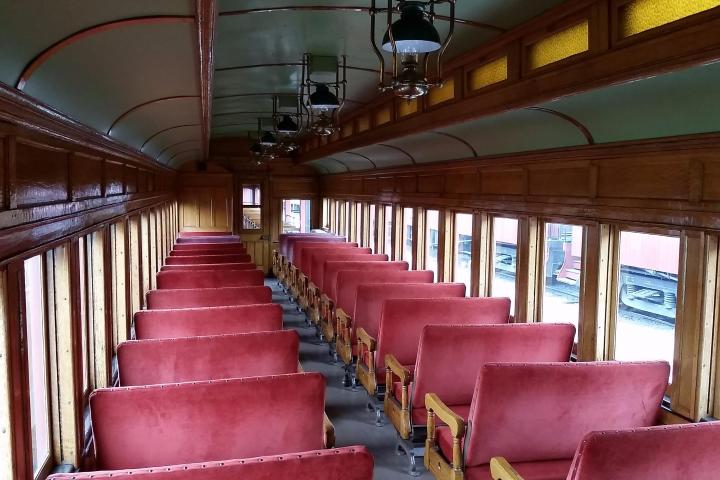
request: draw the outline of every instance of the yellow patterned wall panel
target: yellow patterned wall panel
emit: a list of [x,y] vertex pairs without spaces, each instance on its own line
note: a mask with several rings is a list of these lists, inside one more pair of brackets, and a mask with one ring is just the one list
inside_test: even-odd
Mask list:
[[528,65],[531,70],[545,66],[589,50],[589,22],[586,20],[581,23],[575,25],[547,36],[530,45],[527,50],[528,60]]
[[504,81],[508,78],[508,60],[507,56],[505,56],[484,64],[470,71],[468,75],[468,84],[471,91],[480,89],[490,85]]
[[367,131],[370,127],[370,119],[368,115],[364,115],[358,118],[357,119],[357,133]]
[[353,133],[353,123],[351,122],[347,122],[342,125],[341,132],[341,134],[342,138],[346,138],[352,135]]
[[418,103],[417,99],[408,100],[398,99],[398,111],[397,113],[398,117],[402,117],[418,112]]
[[720,6],[720,0],[634,0],[621,7],[619,13],[619,36],[623,38],[673,22],[694,14],[699,13]]
[[428,101],[430,106],[438,105],[439,104],[451,100],[455,98],[455,89],[454,78],[452,77],[445,80],[442,87],[431,89],[428,95]]
[[391,122],[391,110],[389,106],[388,106],[376,112],[375,119],[375,125],[382,125]]

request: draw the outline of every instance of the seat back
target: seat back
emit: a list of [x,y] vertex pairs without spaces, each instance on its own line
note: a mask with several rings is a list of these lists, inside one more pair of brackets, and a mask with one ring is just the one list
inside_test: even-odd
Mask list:
[[190,308],[144,310],[136,312],[134,316],[135,335],[138,340],[230,334],[282,330],[282,307],[278,304],[266,303],[249,305]]
[[242,263],[230,263],[208,264],[180,265],[165,265],[161,267],[161,271],[182,271],[205,270],[247,270],[256,269],[257,265],[251,262],[244,262]]
[[323,479],[324,480],[372,480],[374,462],[372,454],[363,446],[352,446],[327,450],[318,450],[285,455],[269,456],[169,466],[161,469],[153,468],[98,472],[85,472],[51,475],[47,480],[95,480],[102,479],[135,480],[277,480]]
[[299,339],[296,331],[279,331],[152,340],[127,341],[120,344],[117,351],[120,386],[127,386],[185,382],[284,374],[297,372]]
[[402,365],[415,365],[423,329],[428,325],[464,325],[507,324],[510,319],[510,299],[501,297],[486,297],[482,298],[438,298],[416,299],[386,299],[381,308],[377,338],[376,371],[384,373],[384,359],[386,354],[391,353]]
[[179,244],[174,245],[172,249],[174,251],[187,251],[210,250],[220,253],[246,253],[246,248],[244,244],[239,242],[235,242],[233,243],[201,243]]
[[278,234],[278,250],[280,254],[287,257],[289,253],[288,249],[291,239],[298,238],[303,238],[310,239],[317,238],[336,237],[336,235],[328,233],[289,233],[285,234]]
[[166,265],[181,265],[204,264],[240,263],[248,262],[252,262],[250,255],[246,254],[216,254],[212,255],[175,256],[166,257]]
[[322,242],[346,242],[346,238],[328,234],[315,234],[308,236],[294,236],[287,239],[286,249],[287,253],[286,257],[291,263],[295,264],[294,255],[294,248],[297,243],[305,241]]
[[[317,250],[310,253],[309,260],[310,265],[309,269],[311,281],[319,288],[322,290],[323,288],[324,265],[327,260],[342,259],[344,255],[352,254],[358,250],[354,248],[353,252],[347,251],[348,252],[328,250]],[[368,249],[363,249],[364,254],[369,254]]]
[[245,247],[240,246],[236,248],[234,247],[227,247],[221,244],[222,248],[210,248],[187,250],[174,248],[169,254],[171,256],[185,256],[208,255],[240,254],[247,254]]
[[176,239],[176,244],[208,243],[238,244],[240,243],[240,237],[235,235],[218,235],[214,236],[200,236],[180,237]]
[[617,431],[592,432],[583,439],[576,453],[568,480],[675,480],[679,479],[708,480],[717,479],[720,471],[720,457],[717,453],[717,448],[720,443],[720,422],[708,422],[696,424],[667,425]]
[[353,343],[355,340],[354,335],[356,329],[362,327],[370,335],[377,339],[380,316],[384,302],[388,299],[399,298],[415,299],[428,298],[465,297],[465,285],[461,283],[385,283],[383,284],[364,284],[358,286],[353,321]]
[[202,237],[206,236],[211,237],[221,237],[232,236],[232,232],[226,231],[183,231],[178,233],[178,237],[182,238],[189,237]]
[[[363,268],[361,264],[369,262],[375,263],[380,262],[387,263],[389,259],[388,255],[384,254],[350,255],[342,256],[338,254],[333,254],[326,257],[321,269],[323,273],[315,278],[322,282],[319,286],[325,294],[335,301],[337,293],[336,289],[338,273],[343,270],[357,268]],[[391,268],[391,270],[396,270],[396,268]]]
[[177,289],[200,288],[231,287],[237,287],[257,285],[263,285],[265,275],[261,269],[248,270],[209,270],[187,271],[161,271],[156,275],[158,289]]
[[[307,276],[308,274],[308,252],[319,248],[334,249],[351,249],[354,251],[359,248],[357,242],[326,242],[304,241],[299,241],[294,244],[293,263],[297,268]],[[366,252],[371,253],[371,249],[362,249],[368,251]]]
[[657,421],[659,410],[668,382],[669,366],[666,362],[569,362],[565,363],[522,363],[486,364],[480,370],[469,414],[470,436],[465,456],[466,466],[486,465],[494,456],[502,456],[511,462],[521,462],[570,459],[585,435],[594,430],[628,429],[653,425]]
[[321,373],[302,373],[285,375],[133,387],[98,389],[89,397],[97,465],[99,469],[125,469],[251,457],[323,449],[324,431],[323,427],[325,383]]
[[403,260],[395,262],[349,262],[350,268],[339,271],[335,285],[336,305],[353,317],[358,286],[364,284],[387,283],[432,283],[434,276],[433,271],[421,270],[408,270],[409,264]]
[[[484,364],[498,362],[569,362],[574,339],[575,329],[572,324],[536,323],[532,324],[478,325],[426,325],[420,337],[411,398],[412,409],[425,408],[425,393],[435,393],[449,406],[459,405],[468,406],[472,403],[478,373]],[[440,315],[436,321],[442,321]]]
[[177,289],[151,290],[146,295],[148,309],[167,309],[238,305],[270,303],[272,299],[270,288],[265,286],[248,286],[246,287],[229,287],[194,289]]
[[303,248],[302,257],[302,263],[296,264],[309,279],[313,282],[313,264],[316,263],[316,258],[323,258],[328,255],[334,254],[365,253],[372,253],[371,249],[367,248],[359,247],[356,242],[340,242],[336,243],[327,243]]

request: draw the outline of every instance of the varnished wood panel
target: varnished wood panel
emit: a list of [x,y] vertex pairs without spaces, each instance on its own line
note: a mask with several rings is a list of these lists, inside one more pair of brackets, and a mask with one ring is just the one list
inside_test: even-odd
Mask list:
[[581,197],[589,195],[589,170],[586,166],[566,167],[532,168],[528,169],[528,194],[532,195]]
[[68,151],[22,142],[18,142],[16,146],[16,164],[15,187],[18,207],[23,207],[60,202],[68,200]]
[[221,173],[182,173],[181,178],[181,210],[182,228],[189,230],[203,230],[232,231],[232,202],[233,198],[232,175]]
[[395,191],[399,193],[417,193],[417,177],[414,175],[400,175],[395,178]]
[[105,176],[106,186],[105,191],[107,196],[119,195],[124,193],[124,166],[120,163],[107,160],[105,170]]
[[72,192],[72,199],[75,200],[98,197],[102,195],[103,177],[103,163],[101,158],[88,156],[81,154],[73,154],[70,158],[70,180]]
[[138,168],[129,165],[125,165],[124,171],[125,189],[126,193],[134,193],[138,192]]
[[471,193],[476,191],[480,183],[480,178],[478,173],[474,170],[466,171],[468,170],[460,172],[451,172],[446,175],[445,186],[445,191],[448,193]]
[[598,184],[598,195],[602,197],[619,198],[688,199],[689,165],[687,161],[674,158],[634,158],[630,163],[626,159],[608,160],[599,165]]
[[489,169],[481,171],[480,182],[480,189],[483,194],[512,195],[522,195],[524,192],[524,187],[525,183],[523,170],[519,169],[500,170],[494,169]]
[[430,193],[443,194],[445,186],[446,176],[441,174],[435,174],[433,175],[422,175],[418,176],[417,183],[417,189],[418,193]]

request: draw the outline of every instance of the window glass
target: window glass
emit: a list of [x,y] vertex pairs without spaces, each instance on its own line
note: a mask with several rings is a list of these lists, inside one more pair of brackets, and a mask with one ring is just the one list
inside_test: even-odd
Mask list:
[[340,234],[341,216],[341,206],[340,202],[336,200],[335,202],[334,200],[334,217],[333,230],[336,234]]
[[282,233],[305,233],[311,231],[311,221],[310,217],[311,205],[311,200],[289,199],[282,199]]
[[262,204],[261,199],[261,191],[259,185],[243,185],[243,200],[242,213],[243,229],[248,230],[253,230],[262,229],[261,208]]
[[330,214],[329,210],[330,202],[326,197],[324,200],[323,198],[322,215],[322,223],[321,227],[323,228],[327,227],[328,229],[330,225]]
[[494,266],[491,296],[507,297],[511,299],[511,313],[514,313],[516,275],[518,222],[517,219],[494,217],[493,224]]
[[376,206],[373,204],[369,204],[369,231],[368,235],[369,241],[369,246],[372,250],[375,254],[376,246],[377,233],[376,228]]
[[384,244],[383,253],[387,254],[391,258],[396,258],[393,254],[393,246],[392,242],[393,228],[393,214],[391,205],[384,205]]
[[473,220],[473,215],[465,213],[456,213],[455,218],[454,231],[455,235],[454,242],[454,254],[453,281],[464,283],[466,287],[466,293],[470,296],[471,289],[472,238]]
[[553,223],[546,223],[545,231],[544,284],[542,306],[542,321],[549,322],[567,322],[572,323],[576,326],[575,342],[578,337],[579,306],[582,251],[583,247],[583,226]]
[[403,208],[403,228],[402,237],[403,241],[402,246],[402,259],[412,265],[413,257],[413,250],[412,246],[413,242],[413,218],[414,208]]
[[661,235],[624,231],[620,235],[620,243],[618,291],[618,309],[616,319],[615,344],[615,360],[667,360],[672,366],[674,355],[674,343],[680,245],[679,238]]
[[352,202],[348,201],[344,203],[344,233],[348,240],[348,241],[352,241],[352,227],[351,229],[352,223]]
[[425,269],[430,270],[434,272],[434,280],[438,281],[438,239],[439,217],[439,212],[436,210],[426,210],[425,227]]
[[47,336],[45,310],[44,285],[44,278],[42,264],[42,256],[36,256],[24,261],[25,293],[25,317],[27,333],[27,347],[29,378],[30,412],[32,430],[31,435],[33,467],[34,476],[37,476],[50,456],[50,439]]

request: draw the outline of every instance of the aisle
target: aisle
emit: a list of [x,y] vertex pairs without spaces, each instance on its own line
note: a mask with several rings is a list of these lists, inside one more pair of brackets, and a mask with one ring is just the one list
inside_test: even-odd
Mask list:
[[385,421],[384,427],[375,427],[374,414],[366,409],[368,395],[360,387],[356,392],[342,386],[342,367],[331,364],[327,345],[319,342],[314,333],[314,329],[306,325],[303,314],[298,312],[294,305],[282,291],[275,279],[266,279],[265,284],[273,289],[273,302],[282,305],[284,312],[284,329],[294,329],[300,334],[300,361],[305,371],[317,371],[324,375],[327,383],[326,404],[326,411],[336,429],[336,446],[343,446],[361,444],[366,445],[373,453],[375,460],[375,479],[390,480],[419,478],[430,480],[433,476],[424,471],[421,458],[416,459],[419,464],[418,468],[422,473],[420,477],[412,477],[406,473],[409,465],[406,456],[395,455],[396,435],[394,428]]

